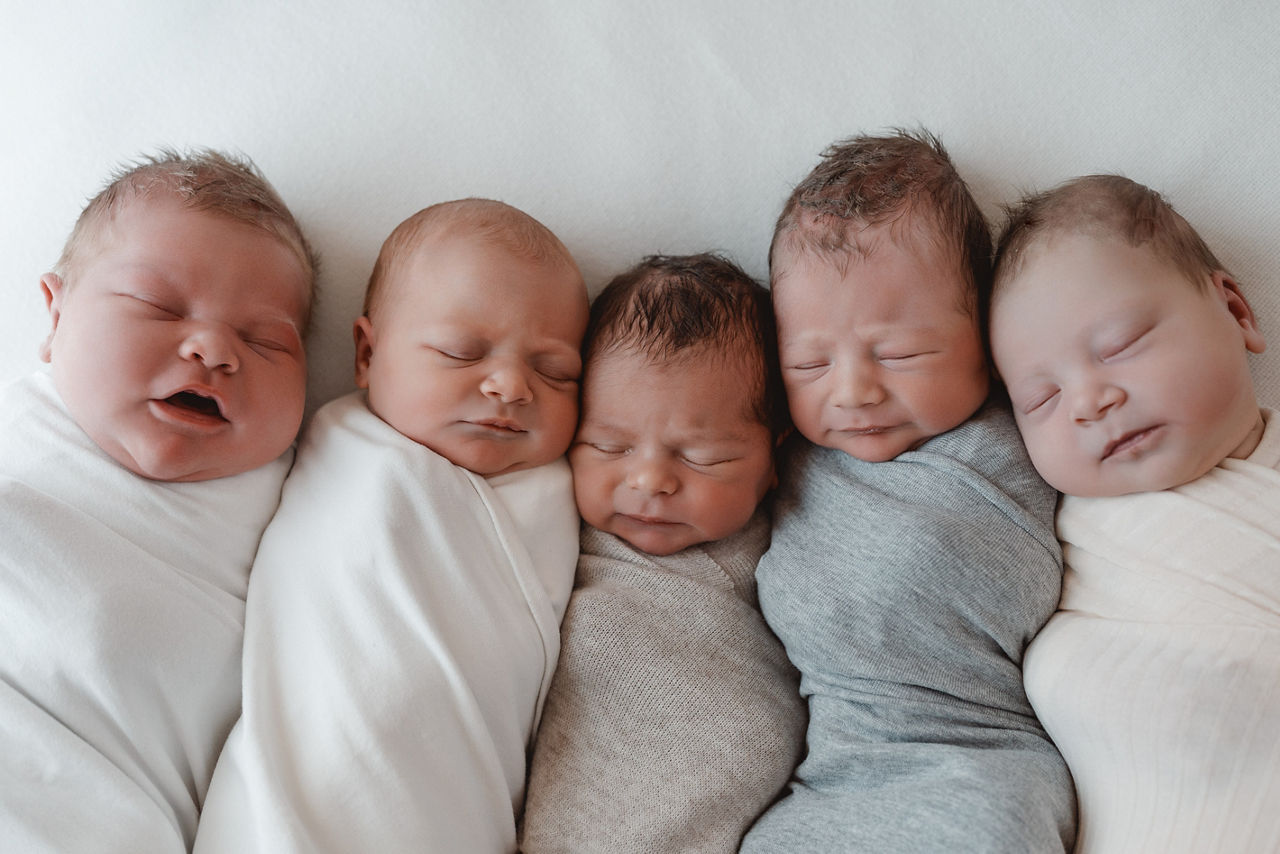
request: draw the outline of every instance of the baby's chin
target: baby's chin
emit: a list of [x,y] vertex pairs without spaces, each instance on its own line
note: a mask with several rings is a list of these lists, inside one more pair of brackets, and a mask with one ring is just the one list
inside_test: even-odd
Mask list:
[[674,544],[640,542],[635,539],[629,538],[620,534],[615,534],[638,552],[657,557],[666,557],[700,543],[695,542]]
[[107,454],[124,468],[144,478],[159,482],[187,483],[207,481],[240,475],[264,466],[275,458],[262,461],[243,461],[238,463],[215,461],[172,461],[164,459],[154,459],[146,455],[132,456],[122,449],[114,450],[104,448]]
[[493,478],[541,467],[563,457],[567,451],[567,447],[556,453],[539,451],[528,455],[515,455],[508,453],[477,452],[475,447],[458,449],[452,448],[436,448],[425,442],[423,444],[453,464],[485,478]]

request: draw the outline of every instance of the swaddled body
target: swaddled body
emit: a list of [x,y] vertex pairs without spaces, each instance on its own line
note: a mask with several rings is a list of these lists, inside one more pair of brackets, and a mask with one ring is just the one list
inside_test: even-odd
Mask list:
[[275,508],[291,455],[242,475],[197,483],[167,483],[136,477],[101,451],[71,419],[46,374],[35,374],[0,391],[0,646],[7,651],[0,666],[0,820],[0,848],[12,851],[184,851],[189,848],[213,763],[239,711],[240,654],[248,573],[260,535]]
[[205,150],[184,154],[161,152],[119,172],[82,212],[55,269],[40,279],[53,327],[40,352],[52,368],[0,390],[0,770],[0,851],[184,852],[190,849],[215,758],[239,709],[240,653],[248,572],[262,532],[275,509],[303,412],[306,371],[303,337],[310,308],[314,262],[292,215],[252,163]]
[[1032,471],[1008,413],[992,408],[967,423],[887,462],[867,463],[835,450],[796,442],[788,456],[777,504],[773,542],[757,573],[763,612],[802,674],[801,691],[809,701],[808,757],[800,766],[789,794],[752,830],[750,850],[1040,851],[1069,839],[1074,809],[1066,766],[1034,717],[1021,685],[1021,651],[1053,611],[1059,592],[1060,558],[1051,526],[1056,495]]
[[220,852],[400,851],[420,846],[439,851],[501,851],[512,849],[524,786],[525,754],[559,650],[558,626],[572,583],[577,527],[567,464],[562,460],[488,480],[451,463],[392,429],[368,410],[359,391],[322,407],[307,430],[282,500],[255,562],[245,640],[244,711],[218,763],[196,850]]
[[1008,411],[994,403],[981,321],[990,285],[990,235],[983,215],[936,137],[900,132],[882,137],[859,137],[834,145],[786,203],[775,232],[771,264],[783,375],[800,440],[783,466],[774,539],[757,572],[762,611],[802,674],[801,690],[809,699],[808,753],[787,795],[748,834],[742,851],[920,851],[1047,852],[1069,850],[1074,839],[1074,796],[1065,765],[1034,717],[1021,685],[1023,649],[1053,611],[1062,565],[1051,525],[1056,494],[1033,472]]

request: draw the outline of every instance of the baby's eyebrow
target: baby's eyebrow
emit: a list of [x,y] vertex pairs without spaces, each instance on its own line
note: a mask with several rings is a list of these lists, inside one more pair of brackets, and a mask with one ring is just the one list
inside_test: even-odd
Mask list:
[[282,329],[286,329],[301,338],[301,325],[298,320],[284,315],[256,315],[248,327],[252,330],[266,332],[273,332]]
[[578,368],[582,367],[582,360],[579,352],[575,349],[564,346],[550,348],[535,348],[531,354],[532,358],[543,360],[561,360]]
[[581,433],[588,430],[613,436],[631,435],[629,429],[609,420],[603,420],[591,415],[584,415],[579,426],[578,432]]
[[779,335],[778,343],[780,347],[786,348],[791,347],[814,347],[829,346],[833,336],[828,333],[811,330],[798,330]]

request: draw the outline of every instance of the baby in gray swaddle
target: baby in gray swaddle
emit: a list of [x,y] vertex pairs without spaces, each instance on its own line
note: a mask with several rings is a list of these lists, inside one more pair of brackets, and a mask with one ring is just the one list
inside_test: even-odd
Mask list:
[[1062,563],[1052,524],[1057,494],[1034,473],[1007,409],[989,401],[990,373],[982,331],[990,280],[990,236],[986,221],[938,140],[930,134],[898,132],[881,137],[859,137],[833,146],[787,201],[776,228],[769,258],[783,377],[798,437],[785,449],[772,542],[757,571],[761,609],[802,675],[801,693],[809,703],[808,751],[785,796],[748,833],[742,851],[927,851],[1038,852],[1070,850],[1074,839],[1075,800],[1067,768],[1025,698],[1020,665],[1024,649],[1056,607]]
[[520,847],[524,854],[670,854],[681,851],[735,854],[746,829],[783,789],[801,751],[805,718],[795,672],[756,608],[754,570],[769,540],[769,521],[759,504],[774,484],[774,450],[787,424],[768,292],[727,259],[706,255],[648,258],[613,280],[593,302],[584,350],[581,423],[570,451],[576,502],[584,521],[575,587],[561,627],[561,653],[533,749]]

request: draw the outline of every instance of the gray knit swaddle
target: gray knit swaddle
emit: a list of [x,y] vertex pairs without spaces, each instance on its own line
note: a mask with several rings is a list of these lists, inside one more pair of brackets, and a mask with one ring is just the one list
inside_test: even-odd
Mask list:
[[804,706],[797,693],[797,675],[755,606],[754,569],[770,535],[767,518],[759,512],[746,528],[735,535],[663,557],[640,553],[616,537],[584,525],[576,587],[563,623],[561,655],[534,746],[521,846],[525,854],[607,852],[611,854],[734,853],[745,830],[782,790],[800,756],[805,722]]
[[749,832],[743,852],[846,851],[1044,852],[1070,850],[1074,832],[1074,793],[1065,764],[1035,718],[1023,689],[1020,666],[1024,648],[1057,606],[1062,562],[1052,526],[1056,495],[1033,471],[1009,413],[990,406],[968,423],[888,462],[866,463],[841,452],[798,441],[792,445],[778,496],[772,545],[757,573],[762,611],[802,674],[801,691],[809,700],[808,754],[786,796]]

